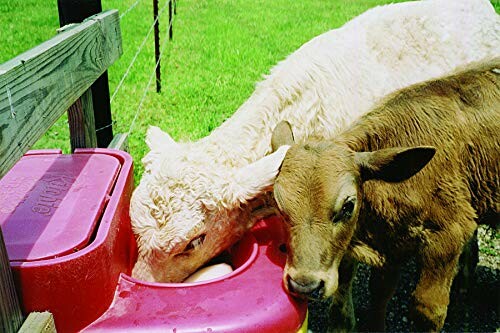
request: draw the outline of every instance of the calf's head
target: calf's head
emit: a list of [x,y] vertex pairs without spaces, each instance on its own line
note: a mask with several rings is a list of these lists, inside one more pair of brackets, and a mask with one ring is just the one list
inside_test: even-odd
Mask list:
[[[355,152],[340,144],[321,142],[298,145],[293,145],[288,151],[274,185],[274,196],[285,222],[289,237],[288,242],[288,252],[283,281],[286,288],[291,293],[315,299],[329,297],[337,290],[339,278],[338,268],[343,257],[349,249],[350,242],[356,229],[363,199],[362,183],[373,179],[389,182],[401,182],[414,175],[428,163],[434,155],[435,149],[431,147],[392,148],[369,152]],[[283,141],[290,145],[290,140]]]
[[177,143],[159,129],[154,127],[149,130],[147,140],[152,151],[143,159],[145,171],[139,185],[134,192],[131,202],[130,214],[138,245],[138,259],[132,273],[134,277],[151,282],[181,282],[201,266],[234,243],[252,224],[256,219],[269,212],[258,197],[272,185],[288,147],[282,147],[274,153],[241,168],[231,168],[222,166],[214,160],[214,155],[196,145]]

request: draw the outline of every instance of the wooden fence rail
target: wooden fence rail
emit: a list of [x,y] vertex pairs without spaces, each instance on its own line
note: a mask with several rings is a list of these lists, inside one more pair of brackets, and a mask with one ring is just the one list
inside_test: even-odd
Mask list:
[[91,17],[82,23],[66,30],[44,43],[0,66],[0,178],[4,175],[18,160],[55,122],[96,80],[122,53],[118,11],[112,10]]

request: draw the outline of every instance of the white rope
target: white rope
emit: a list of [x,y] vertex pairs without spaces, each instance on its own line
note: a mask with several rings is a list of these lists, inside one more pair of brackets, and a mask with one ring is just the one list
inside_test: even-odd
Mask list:
[[164,39],[165,39],[161,46],[160,54],[153,71],[149,79],[148,83],[139,103],[138,107],[133,119],[129,128],[128,135],[130,135],[135,124],[135,122],[141,110],[144,101],[146,97],[154,77],[155,77],[156,70],[158,67],[166,46],[169,39],[168,36],[168,31],[169,31],[171,27],[173,22],[173,17],[172,20],[171,20]]
[[149,29],[144,39],[135,54],[133,58],[126,71],[122,77],[119,83],[115,89],[110,99],[110,104],[114,102],[113,101],[118,92],[122,86],[127,76],[129,75],[130,71],[134,64],[137,58],[145,44],[149,36],[153,30],[154,26],[160,17],[163,12],[166,8],[168,4],[171,0],[166,0],[165,4],[159,12],[158,15]]
[[138,0],[128,8],[125,12],[120,15],[120,20],[128,14],[132,9],[136,7],[139,2],[143,0]]

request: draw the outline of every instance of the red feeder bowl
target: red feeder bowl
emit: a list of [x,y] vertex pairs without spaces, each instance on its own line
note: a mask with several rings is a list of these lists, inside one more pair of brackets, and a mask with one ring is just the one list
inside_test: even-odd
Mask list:
[[280,219],[270,218],[260,222],[235,245],[229,251],[230,260],[235,270],[231,273],[216,279],[197,283],[150,283],[137,280],[122,273],[112,306],[100,318],[84,330],[85,332],[104,331],[186,332],[307,332],[307,303],[289,296],[282,287],[282,278],[286,255],[279,249],[284,240]]

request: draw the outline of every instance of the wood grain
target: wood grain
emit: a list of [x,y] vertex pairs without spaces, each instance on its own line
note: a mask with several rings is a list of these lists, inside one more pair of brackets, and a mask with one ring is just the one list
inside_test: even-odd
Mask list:
[[11,269],[7,255],[2,233],[0,231],[0,332],[16,332],[21,327],[23,320],[19,302],[16,293]]
[[53,316],[50,312],[32,312],[25,321],[20,329],[18,333],[56,333],[56,329],[54,321]]
[[91,85],[122,53],[121,34],[119,26],[119,15],[115,9],[91,17],[79,25],[59,34],[42,44],[0,66],[0,177],[4,175],[17,161]]

